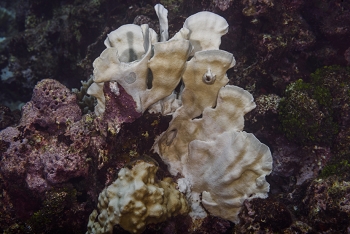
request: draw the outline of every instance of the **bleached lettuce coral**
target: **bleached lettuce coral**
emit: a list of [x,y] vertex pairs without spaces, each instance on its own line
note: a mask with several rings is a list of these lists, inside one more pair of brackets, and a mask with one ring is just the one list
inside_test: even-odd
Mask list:
[[[269,148],[260,142],[251,134],[243,132],[244,122],[244,115],[255,107],[252,95],[248,92],[236,86],[228,85],[227,70],[235,65],[236,61],[231,53],[219,49],[221,38],[228,30],[228,25],[225,19],[211,12],[201,12],[191,16],[186,20],[182,29],[171,39],[167,41],[167,12],[160,4],[155,7],[160,20],[161,36],[161,42],[155,42],[153,32],[145,25],[134,27],[138,33],[137,41],[143,42],[143,48],[135,46],[129,48],[135,52],[124,55],[129,59],[121,59],[120,54],[123,47],[114,47],[113,38],[120,37],[111,32],[106,43],[108,47],[94,63],[94,81],[99,82],[116,81],[132,97],[136,104],[136,111],[141,113],[146,110],[173,115],[168,129],[157,138],[153,148],[167,165],[171,175],[181,177],[178,181],[179,190],[185,194],[192,209],[190,215],[194,218],[203,218],[209,213],[229,220],[233,222],[239,222],[238,215],[244,200],[258,197],[265,198],[269,190],[269,185],[265,178],[272,171],[272,158]],[[102,222],[111,215],[102,214],[98,220]],[[102,114],[104,108],[100,107],[96,109],[97,114]],[[173,91],[182,82],[180,93]],[[104,94],[93,89],[100,86],[95,85],[90,88],[96,93]],[[99,104],[103,105],[103,98],[99,98]],[[140,222],[144,225],[144,221],[135,221],[135,226]],[[101,196],[107,196],[107,192],[103,192]],[[147,82],[152,83],[149,89]],[[137,60],[129,61],[131,57]],[[123,190],[119,187],[116,191]]]
[[[109,34],[105,42],[106,48],[97,59],[93,62],[94,72],[94,82],[101,84],[91,86],[91,90],[87,93],[94,96],[99,100],[94,112],[98,115],[102,115],[105,108],[103,101],[103,91],[98,91],[97,88],[104,89],[102,83],[108,81],[117,81],[118,85],[122,86],[128,94],[132,96],[136,104],[138,112],[143,112],[148,109],[166,114],[172,113],[181,103],[179,99],[175,100],[178,97],[173,95],[174,90],[181,80],[187,59],[196,52],[204,50],[206,51],[196,55],[192,60],[205,59],[214,54],[216,59],[220,57],[224,59],[229,53],[232,59],[232,54],[224,51],[218,50],[221,42],[221,36],[226,33],[228,29],[228,25],[225,19],[211,12],[200,12],[190,17],[186,20],[182,29],[174,37],[167,41],[168,38],[167,11],[162,5],[158,4],[154,7],[160,20],[161,38],[160,42],[157,41],[157,34],[145,24],[140,26],[131,24],[124,25]],[[168,106],[173,104],[174,108],[161,108],[158,106]],[[151,84],[152,89],[147,87],[148,83]],[[236,63],[233,58],[232,66]],[[205,34],[204,31],[211,32]]]
[[[191,217],[202,218],[207,215],[200,205],[200,201],[210,214],[224,218],[234,222],[239,222],[238,215],[244,200],[258,197],[265,198],[270,188],[264,177],[272,171],[272,158],[269,148],[260,142],[251,134],[242,131],[244,126],[244,114],[255,108],[252,95],[239,87],[227,85],[220,89],[214,109],[210,104],[200,113],[201,117],[195,118],[188,114],[194,111],[192,105],[197,102],[189,102],[189,112],[186,105],[187,100],[183,100],[184,105],[175,112],[169,127],[156,141],[154,148],[161,156],[164,162],[168,165],[170,173],[174,175],[180,174],[184,177],[178,180],[181,191],[186,192],[192,207]],[[206,89],[196,91],[204,93]]]

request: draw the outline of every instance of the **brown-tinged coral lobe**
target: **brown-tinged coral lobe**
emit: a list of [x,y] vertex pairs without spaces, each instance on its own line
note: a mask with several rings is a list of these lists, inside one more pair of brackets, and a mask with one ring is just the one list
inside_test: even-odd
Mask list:
[[152,163],[141,161],[136,161],[131,169],[127,168],[121,169],[118,174],[118,179],[100,193],[99,197],[98,210],[93,211],[89,218],[88,229],[88,233],[112,233],[113,226],[118,224],[124,229],[132,233],[140,233],[144,230],[146,225],[150,223],[158,223],[166,220],[166,219],[179,214],[186,214],[188,211],[188,206],[184,195],[177,190],[174,183],[171,178],[166,178],[158,182],[155,177],[157,170],[157,166]]

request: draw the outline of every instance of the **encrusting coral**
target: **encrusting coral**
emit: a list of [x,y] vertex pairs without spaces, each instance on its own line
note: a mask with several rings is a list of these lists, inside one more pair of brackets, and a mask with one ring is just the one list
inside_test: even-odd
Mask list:
[[112,233],[114,225],[118,224],[126,230],[132,233],[140,233],[144,230],[146,225],[150,223],[156,223],[164,221],[172,216],[180,214],[186,214],[188,210],[186,199],[176,188],[171,178],[166,178],[158,182],[155,177],[158,167],[152,163],[141,161],[136,161],[132,168],[124,168],[119,171],[117,180],[100,193],[99,197],[98,210],[94,210],[90,216],[88,226],[88,233]]

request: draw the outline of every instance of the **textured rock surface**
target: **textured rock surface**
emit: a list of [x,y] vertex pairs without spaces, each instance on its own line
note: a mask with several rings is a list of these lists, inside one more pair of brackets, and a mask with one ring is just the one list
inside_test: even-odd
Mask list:
[[23,111],[20,125],[27,126],[32,129],[44,130],[50,133],[54,133],[64,130],[68,125],[81,119],[81,111],[76,102],[76,96],[68,89],[66,87],[55,80],[47,79],[38,83],[33,90],[32,100],[22,107],[22,111]]
[[[32,101],[27,103],[23,108],[23,114],[20,123],[18,127],[10,127],[1,132],[1,137],[3,142],[8,145],[7,149],[2,152],[1,171],[6,178],[18,178],[18,182],[25,181],[29,189],[35,192],[41,193],[46,191],[52,184],[67,182],[69,179],[87,175],[88,166],[85,161],[86,155],[81,147],[84,141],[78,136],[80,126],[75,122],[81,119],[81,112],[76,102],[75,95],[70,92],[65,86],[54,80],[43,80],[38,84],[34,90]],[[75,141],[69,139],[74,137],[83,141],[82,142]],[[61,137],[57,136],[61,133]]]
[[1,130],[9,126],[13,125],[19,121],[20,115],[19,111],[12,111],[6,106],[0,106],[0,130]]
[[[0,132],[1,177],[4,181],[4,190],[8,197],[8,202],[13,203],[13,207],[19,217],[27,219],[28,225],[36,232],[42,232],[43,230],[39,223],[53,229],[59,227],[51,222],[56,221],[63,223],[63,213],[72,216],[69,210],[84,215],[84,202],[77,202],[78,193],[85,193],[78,185],[79,181],[86,179],[88,175],[87,150],[89,143],[90,136],[86,135],[86,115],[81,120],[81,112],[75,97],[68,89],[57,81],[48,79],[42,81],[35,87],[32,101],[28,102],[23,108],[22,118],[17,126],[7,128]],[[72,227],[80,230],[81,221],[75,222]],[[38,209],[42,203],[42,209]]]

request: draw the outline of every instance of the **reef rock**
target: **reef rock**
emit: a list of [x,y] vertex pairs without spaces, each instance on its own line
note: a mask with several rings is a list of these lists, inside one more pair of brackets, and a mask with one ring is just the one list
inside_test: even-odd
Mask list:
[[2,175],[20,184],[25,183],[28,188],[35,193],[39,194],[49,189],[52,185],[68,181],[70,179],[87,175],[86,152],[83,150],[88,146],[81,142],[85,136],[79,135],[81,112],[79,107],[76,102],[75,94],[73,94],[64,86],[55,80],[47,79],[38,83],[35,87],[32,100],[23,107],[23,113],[18,127],[9,127],[0,132],[1,141],[6,147],[2,148],[1,171]]

